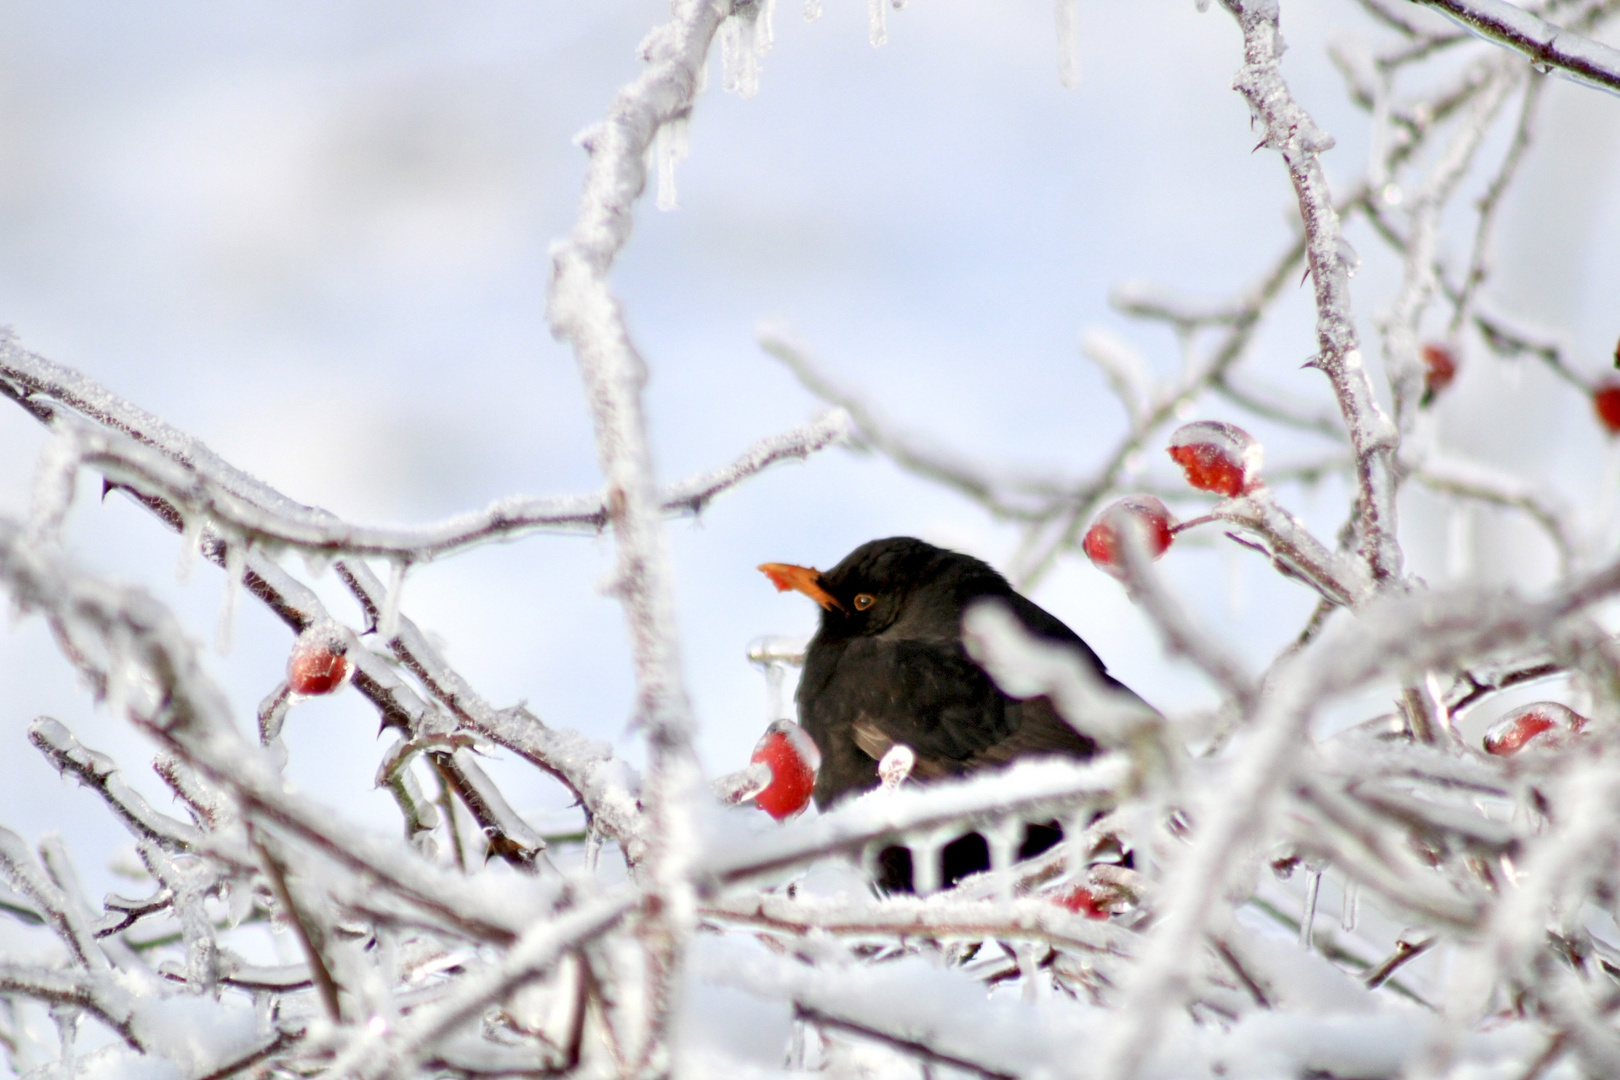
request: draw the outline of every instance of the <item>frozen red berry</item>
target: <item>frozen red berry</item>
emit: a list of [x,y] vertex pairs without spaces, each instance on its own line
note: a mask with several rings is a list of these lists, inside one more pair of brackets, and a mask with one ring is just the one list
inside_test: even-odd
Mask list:
[[1087,531],[1083,540],[1083,549],[1094,564],[1110,574],[1121,577],[1125,572],[1121,546],[1123,529],[1127,527],[1139,528],[1151,558],[1157,559],[1169,548],[1173,537],[1174,518],[1162,502],[1154,496],[1129,496],[1116,501],[1101,512]]
[[1425,371],[1423,393],[1420,405],[1429,406],[1438,394],[1448,387],[1455,379],[1459,365],[1455,351],[1448,345],[1437,343],[1429,343],[1422,346],[1420,352]]
[[1189,484],[1195,488],[1231,497],[1239,496],[1258,483],[1263,451],[1259,443],[1243,429],[1228,423],[1217,421],[1200,421],[1179,427],[1172,435],[1168,447],[1169,454],[1183,469]]
[[1053,897],[1056,903],[1070,911],[1092,919],[1106,919],[1110,916],[1109,904],[1086,885],[1078,885]]
[[779,821],[792,816],[803,810],[810,800],[820,762],[820,754],[812,739],[793,721],[781,719],[771,725],[756,746],[751,757],[751,763],[762,763],[771,770],[771,782],[753,798],[756,805]]
[[1484,750],[1496,756],[1513,756],[1527,747],[1551,748],[1561,745],[1571,736],[1580,733],[1587,724],[1587,718],[1557,702],[1538,702],[1512,711],[1488,729],[1483,738]]
[[1593,406],[1601,424],[1610,435],[1620,434],[1620,379],[1609,378],[1593,390]]
[[305,630],[295,642],[288,664],[287,684],[291,692],[305,696],[317,696],[333,692],[346,682],[352,673],[352,664],[346,656],[347,650],[343,638],[334,627],[315,625]]

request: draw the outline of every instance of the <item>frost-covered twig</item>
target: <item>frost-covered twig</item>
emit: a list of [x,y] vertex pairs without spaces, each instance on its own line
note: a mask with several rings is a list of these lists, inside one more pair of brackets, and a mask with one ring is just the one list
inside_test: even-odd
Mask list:
[[991,775],[983,775],[956,783],[936,783],[927,788],[875,794],[743,845],[728,844],[726,850],[710,854],[700,865],[700,874],[716,882],[735,882],[776,872],[834,853],[857,852],[874,840],[980,819],[1000,819],[1039,808],[1100,801],[1119,789],[1130,773],[1125,759],[1110,755],[1079,765],[1061,761],[1025,762]]
[[586,902],[554,919],[534,925],[515,941],[499,963],[468,975],[445,997],[414,1012],[391,1031],[370,1032],[357,1038],[329,1068],[332,1077],[353,1076],[367,1080],[401,1076],[441,1039],[552,966],[563,955],[608,929],[633,909],[638,897],[633,893],[622,893]]
[[1477,204],[1477,218],[1472,250],[1462,284],[1454,305],[1449,327],[1451,335],[1457,335],[1470,317],[1475,294],[1489,274],[1489,249],[1499,207],[1526,156],[1534,137],[1534,125],[1542,100],[1546,80],[1534,70],[1528,76],[1512,140],[1501,164]]
[[1268,545],[1267,553],[1283,572],[1308,582],[1334,603],[1355,608],[1373,595],[1373,584],[1364,566],[1330,550],[1313,536],[1303,523],[1279,504],[1268,487],[1260,486],[1236,498],[1224,500],[1210,511],[1210,517],[1237,525],[1264,539]]
[[[485,509],[419,527],[378,527],[345,522],[322,510],[298,506],[284,499],[269,507],[239,493],[243,485],[212,475],[205,465],[182,462],[115,430],[96,427],[67,415],[56,415],[51,424],[64,446],[49,457],[47,467],[68,475],[81,464],[103,473],[110,483],[136,494],[161,498],[189,516],[200,515],[211,527],[248,540],[304,551],[316,556],[372,556],[423,564],[481,544],[512,539],[536,531],[599,533],[610,521],[609,509],[601,496],[517,497],[499,500]],[[681,482],[658,493],[657,503],[668,514],[699,514],[717,496],[765,468],[782,460],[802,459],[847,435],[848,419],[835,412],[809,425],[759,442],[732,464]],[[67,483],[47,483],[44,488],[58,493],[57,504],[35,511],[58,517],[66,508]],[[269,489],[260,483],[254,492],[262,497]],[[0,379],[8,372],[0,364]]]
[[[210,484],[273,520],[310,520],[331,528],[337,519],[301,505],[226,463],[201,443],[118,397],[83,375],[21,349],[10,336],[0,338],[0,385],[44,423],[61,422],[64,414],[40,399],[61,403],[158,454],[189,477],[206,476]],[[401,634],[409,659],[431,686],[447,689],[451,701],[462,703],[460,715],[482,734],[513,750],[567,784],[604,832],[620,840],[630,855],[640,851],[635,806],[606,750],[572,733],[551,731],[524,710],[510,720],[502,720],[448,667],[409,621],[401,618]],[[836,414],[791,434],[762,442],[729,469],[680,484],[665,501],[675,510],[696,511],[731,478],[739,479],[773,461],[840,436],[844,423]],[[247,551],[242,584],[297,632],[322,621],[336,625],[316,595],[260,550]],[[348,656],[356,666],[354,686],[372,701],[385,721],[415,732],[435,721],[428,706],[402,681],[388,663],[351,641]],[[184,509],[155,493],[130,493],[217,564],[225,566],[233,541],[203,530],[193,542]],[[385,605],[383,588],[362,562],[352,572],[338,567],[376,624]],[[101,675],[88,669],[85,676],[94,682]]]
[[168,612],[143,592],[109,585],[25,544],[23,529],[0,518],[0,575],[23,610],[38,609],[55,620],[74,623],[81,632],[97,636],[110,656],[143,672],[159,692],[126,702],[131,717],[236,798],[243,811],[257,816],[263,823],[284,827],[467,933],[482,939],[510,940],[525,923],[524,905],[500,901],[462,879],[444,874],[403,847],[366,835],[362,829],[336,829],[333,813],[289,792],[259,750],[239,739],[222,696],[202,670],[190,642]]
[[86,1010],[111,1028],[134,1050],[143,1051],[145,1046],[135,1027],[136,999],[110,979],[85,973],[67,973],[59,970],[0,961],[0,994],[14,994],[53,1004]]
[[1502,0],[1412,0],[1417,3],[1442,11],[1475,33],[1523,55],[1544,70],[1556,70],[1576,80],[1615,93],[1620,93],[1620,50],[1543,20],[1533,13]]
[[983,504],[994,516],[1025,521],[1038,511],[1014,499],[1041,496],[1051,497],[1064,487],[1057,481],[997,476],[943,449],[923,445],[916,437],[900,432],[855,393],[838,385],[809,358],[808,351],[775,326],[763,325],[756,331],[761,348],[782,363],[806,389],[823,401],[834,405],[850,418],[859,442],[885,455],[906,470],[939,483]]
[[[630,861],[639,862],[644,844],[639,809],[609,748],[571,731],[549,727],[522,706],[507,710],[494,709],[447,662],[412,620],[400,613],[388,646],[436,700],[468,730],[510,749],[559,780],[574,794],[597,827],[620,841]],[[334,570],[375,624],[386,602],[386,589],[363,562],[339,561]],[[398,678],[384,665],[380,665],[390,678]],[[411,731],[424,730],[413,724]]]
[[1333,144],[1295,100],[1280,73],[1281,40],[1277,5],[1256,0],[1222,0],[1243,31],[1245,63],[1233,85],[1248,99],[1253,117],[1263,126],[1264,144],[1282,154],[1297,197],[1306,240],[1306,253],[1316,297],[1318,353],[1313,363],[1328,376],[1340,404],[1356,458],[1358,551],[1379,583],[1399,576],[1402,556],[1395,535],[1395,495],[1392,465],[1397,443],[1396,430],[1375,399],[1360,354],[1348,290],[1349,258],[1336,210],[1318,156]]
[[703,788],[692,744],[692,720],[680,666],[673,602],[642,396],[647,369],[606,279],[633,226],[633,207],[646,188],[646,156],[660,127],[688,116],[711,42],[732,5],[702,0],[677,0],[672,20],[649,36],[642,51],[648,65],[640,77],[619,92],[606,118],[579,139],[590,157],[576,224],[567,238],[555,244],[547,313],[555,335],[572,346],[587,390],[617,555],[615,591],[624,608],[636,677],[636,719],[648,742],[648,773],[641,801],[650,826],[642,880],[656,899],[649,905],[644,933],[651,955],[644,1005],[652,1033],[644,1064],[656,1064],[669,1050],[663,1041],[678,980],[684,932],[693,917],[689,869],[694,837],[691,805]]
[[29,739],[63,775],[72,775],[82,784],[97,792],[132,833],[139,838],[148,839],[171,851],[191,850],[199,846],[199,833],[193,826],[155,811],[140,794],[126,784],[111,758],[85,747],[59,722],[49,717],[40,717],[29,726]]
[[949,892],[925,898],[895,895],[878,902],[834,899],[800,899],[772,893],[721,897],[704,901],[698,911],[706,917],[800,935],[818,932],[837,935],[977,940],[981,939],[1028,940],[1089,953],[1129,955],[1133,935],[1119,926],[1071,913],[1049,899],[1023,898],[992,905],[978,899],[963,899]]
[[1436,286],[1435,264],[1440,215],[1465,174],[1500,108],[1504,105],[1520,74],[1519,64],[1499,60],[1484,92],[1477,96],[1424,183],[1412,197],[1402,286],[1385,321],[1385,354],[1394,397],[1396,420],[1405,434],[1411,428],[1424,385],[1424,368],[1418,352],[1422,317]]

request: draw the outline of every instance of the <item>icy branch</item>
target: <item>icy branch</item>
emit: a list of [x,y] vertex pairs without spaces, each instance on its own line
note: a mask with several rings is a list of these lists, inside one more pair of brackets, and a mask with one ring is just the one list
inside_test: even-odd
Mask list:
[[[693,721],[680,667],[673,599],[642,397],[647,371],[606,279],[633,226],[633,205],[645,191],[647,154],[660,127],[689,116],[701,71],[716,32],[732,5],[702,0],[677,0],[672,21],[653,33],[644,46],[647,70],[618,94],[605,120],[581,137],[590,159],[577,222],[568,237],[554,245],[548,312],[553,333],[573,347],[587,391],[617,553],[615,591],[624,608],[636,677],[636,721],[647,737],[649,766],[642,802],[650,826],[643,881],[659,899],[647,920],[654,972],[646,990],[646,1008],[654,1033],[665,1031],[681,956],[681,935],[692,917],[693,898],[688,876],[694,833],[690,806],[702,788],[691,740]],[[646,1052],[658,1056],[668,1049],[654,1040]]]
[[710,853],[700,864],[701,875],[719,882],[734,882],[779,871],[829,854],[857,852],[872,841],[959,822],[1002,818],[1031,810],[1096,801],[1119,789],[1130,771],[1124,759],[1108,755],[1081,766],[1061,761],[1026,762],[996,773],[959,782],[869,796],[736,849]]
[[1476,34],[1520,53],[1542,70],[1555,70],[1574,80],[1614,93],[1620,93],[1620,51],[1544,20],[1532,13],[1502,0],[1412,0],[1443,12]]
[[1328,376],[1340,404],[1356,455],[1358,551],[1376,580],[1382,582],[1400,575],[1401,555],[1395,534],[1395,494],[1392,468],[1397,442],[1396,430],[1377,403],[1362,363],[1349,296],[1350,259],[1319,157],[1333,142],[1295,101],[1279,70],[1282,47],[1277,4],[1258,0],[1222,0],[1238,21],[1244,36],[1245,63],[1233,85],[1248,99],[1253,117],[1263,127],[1263,144],[1281,153],[1297,196],[1306,239],[1308,264],[1315,289],[1318,351],[1314,364]]

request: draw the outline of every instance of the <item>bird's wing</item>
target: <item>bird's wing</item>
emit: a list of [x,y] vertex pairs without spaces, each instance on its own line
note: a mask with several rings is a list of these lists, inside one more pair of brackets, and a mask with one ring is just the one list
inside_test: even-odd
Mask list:
[[960,773],[971,759],[1010,734],[1009,702],[957,643],[901,639],[862,638],[848,643],[826,682],[814,696],[814,715],[804,717],[813,734],[846,728],[845,739],[855,736],[848,728],[858,726],[862,737],[856,740],[865,752],[901,742],[913,749],[922,770]]
[[968,765],[969,769],[1001,765],[1023,756],[1055,755],[1085,759],[1096,753],[1096,742],[1077,730],[1060,716],[1048,698],[1043,696],[1009,703],[1008,710],[1015,713],[1016,721],[1010,735],[973,756]]

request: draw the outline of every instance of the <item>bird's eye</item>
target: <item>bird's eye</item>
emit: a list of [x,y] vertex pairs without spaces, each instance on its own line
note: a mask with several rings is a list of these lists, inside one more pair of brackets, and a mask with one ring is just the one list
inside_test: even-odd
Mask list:
[[853,602],[856,609],[863,611],[871,607],[875,602],[875,598],[870,594],[862,593],[855,597]]

